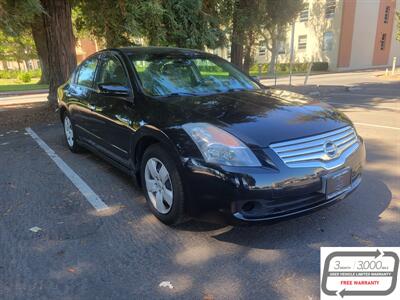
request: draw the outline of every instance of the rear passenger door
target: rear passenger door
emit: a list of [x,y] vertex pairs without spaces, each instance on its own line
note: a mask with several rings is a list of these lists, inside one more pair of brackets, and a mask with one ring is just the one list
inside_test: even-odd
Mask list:
[[78,69],[74,80],[67,92],[66,96],[70,99],[69,103],[71,103],[70,108],[71,115],[72,117],[80,139],[92,143],[92,141],[96,139],[96,133],[93,126],[95,122],[94,108],[95,108],[93,96],[93,86],[98,64],[98,56],[94,56],[84,61]]

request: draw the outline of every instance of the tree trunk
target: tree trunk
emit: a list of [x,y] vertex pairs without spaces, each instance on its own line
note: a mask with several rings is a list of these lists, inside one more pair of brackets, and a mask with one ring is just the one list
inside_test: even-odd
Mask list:
[[235,65],[240,69],[243,69],[243,57],[244,35],[244,31],[240,21],[241,16],[240,15],[240,10],[243,4],[244,0],[239,0],[239,2],[235,3],[233,15],[233,22],[232,26],[233,26],[232,32],[231,43],[231,62]]
[[30,68],[29,60],[27,59],[24,60],[24,64],[27,72],[28,70],[29,72]]
[[252,54],[253,46],[255,43],[255,33],[252,31],[251,30],[248,34],[245,50],[244,59],[243,70],[246,74],[250,74],[249,73],[250,68],[253,63],[253,59]]
[[45,12],[41,15],[47,50],[49,82],[49,94],[48,99],[51,106],[56,106],[57,96],[57,88],[67,80],[76,66],[75,38],[73,33],[71,15],[71,8],[69,0],[40,0]]
[[38,55],[41,69],[41,77],[38,83],[41,84],[49,84],[49,63],[48,58],[49,56],[45,32],[44,28],[43,17],[40,15],[35,17],[34,21],[31,26],[33,38]]
[[3,70],[7,71],[8,69],[7,62],[4,60],[2,60],[1,63],[3,67]]
[[43,62],[45,61],[40,58],[39,59],[39,63],[41,71],[41,76],[39,82],[38,80],[38,84],[48,84],[49,82],[49,73],[48,66],[47,62],[46,64]]
[[3,70],[7,70],[6,71],[9,69],[7,63],[7,61],[2,61]]
[[271,48],[270,53],[271,51],[271,57],[270,62],[268,68],[268,74],[271,75],[275,73],[275,65],[277,53],[278,50],[277,47],[278,44],[276,31],[274,30],[275,31],[271,32]]

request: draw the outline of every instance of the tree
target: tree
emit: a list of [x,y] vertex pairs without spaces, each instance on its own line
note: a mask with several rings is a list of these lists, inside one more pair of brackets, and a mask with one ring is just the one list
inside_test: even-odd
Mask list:
[[15,36],[29,29],[29,25],[32,21],[35,15],[42,13],[43,11],[42,7],[39,0],[17,0],[13,1],[7,0],[0,0],[0,27],[5,35],[10,35]]
[[41,69],[41,77],[38,83],[41,84],[45,84],[49,83],[50,78],[49,77],[49,56],[45,31],[43,25],[42,18],[41,14],[37,14],[34,18],[31,23],[32,36],[36,47],[39,58]]
[[55,106],[57,98],[57,88],[67,80],[77,65],[75,46],[76,42],[73,32],[71,14],[71,6],[69,0],[40,0],[45,13],[40,14],[40,21],[42,25],[43,33],[41,36],[46,43],[47,58],[49,79],[49,96],[48,98],[51,105]]
[[[37,55],[33,40],[29,34],[23,34],[16,36],[5,35],[4,32],[0,31],[0,39],[2,42],[0,46],[0,60],[5,61],[15,61],[18,63],[18,67],[20,70],[20,65],[23,61],[28,69],[29,67],[28,60],[35,58],[37,58]],[[7,65],[3,63],[3,67]]]
[[131,1],[127,0],[112,1],[104,0],[93,1],[81,0],[76,2],[76,5],[74,9],[76,29],[80,32],[87,33],[98,39],[104,43],[106,47],[111,48],[131,45],[135,43],[132,38],[139,35],[138,26],[138,19],[140,2],[136,0]]
[[[243,66],[244,46],[246,43],[246,32],[252,31],[252,28],[254,17],[258,12],[256,5],[257,1],[253,0],[234,0],[233,3],[232,23],[231,40],[231,62],[237,66],[238,68],[243,70]],[[247,53],[251,53],[249,47],[247,47]]]
[[294,19],[301,10],[303,6],[303,0],[233,0],[232,5],[231,58],[231,62],[244,71],[248,73],[251,64],[253,60],[253,48],[260,36],[264,38],[268,43],[267,48],[271,53],[270,72],[274,70],[274,64],[278,46],[278,42],[286,33],[286,25]]
[[51,105],[55,106],[56,100],[57,87],[67,80],[76,65],[75,40],[72,27],[71,14],[71,6],[69,0],[17,0],[13,1],[5,0],[0,0],[1,19],[0,24],[2,30],[10,35],[20,35],[28,30],[32,30],[35,45],[42,63],[44,74],[48,69],[49,87],[49,101]]
[[45,52],[43,47],[40,47],[40,42],[45,45],[45,39],[40,40],[36,37],[42,28],[39,26],[34,26],[35,22],[43,12],[43,8],[39,0],[30,0],[24,1],[20,0],[14,1],[0,0],[0,28],[4,33],[5,37],[10,36],[12,37],[33,35],[33,37],[39,59],[41,62],[42,76],[39,82],[42,83],[48,83],[48,68],[46,62],[47,53]]
[[116,2],[103,0],[95,1],[79,0],[74,10],[76,27],[79,32],[88,33],[98,39],[103,40],[106,47],[116,47],[134,45],[137,38],[142,38],[146,44],[157,46],[173,46],[202,49],[206,46],[212,48],[222,45],[225,36],[220,26],[221,11],[223,10],[221,3],[227,0],[150,0],[146,1],[134,0],[120,0]]
[[1,30],[0,33],[0,42],[1,40],[0,47],[0,61],[2,61],[3,67],[5,69],[7,69],[7,65],[6,61],[9,61],[10,59],[10,47],[9,43],[8,38]]
[[268,71],[269,73],[273,73],[275,69],[275,62],[278,49],[278,41],[282,41],[286,35],[286,26],[294,20],[303,8],[303,0],[263,0],[260,4],[260,8],[262,12],[262,16],[260,30],[259,32],[263,38],[267,41],[267,48],[271,53],[271,58]]
[[162,24],[165,31],[165,37],[160,44],[164,45],[188,48],[203,49],[206,47],[213,48],[223,45],[225,38],[224,32],[220,26],[222,18],[221,14],[222,10],[220,2],[213,0],[204,1],[200,0],[166,0],[162,1],[164,10]]

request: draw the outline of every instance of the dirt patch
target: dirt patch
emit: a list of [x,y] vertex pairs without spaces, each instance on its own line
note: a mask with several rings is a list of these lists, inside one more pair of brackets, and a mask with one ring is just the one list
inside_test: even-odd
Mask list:
[[13,104],[14,105],[0,105],[0,131],[19,129],[39,124],[53,123],[59,121],[59,116],[55,109],[50,107],[46,102],[41,102],[39,103]]

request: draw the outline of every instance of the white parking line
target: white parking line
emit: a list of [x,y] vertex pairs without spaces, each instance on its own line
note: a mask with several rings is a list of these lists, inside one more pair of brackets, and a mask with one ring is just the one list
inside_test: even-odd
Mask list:
[[354,122],[354,124],[364,126],[374,127],[378,128],[382,128],[396,130],[400,130],[400,128],[399,127],[395,127],[380,125],[365,123]]
[[87,185],[85,181],[81,178],[60,158],[31,128],[26,128],[26,131],[36,142],[46,153],[78,189],[88,201],[97,211],[103,210],[109,208],[93,190]]

